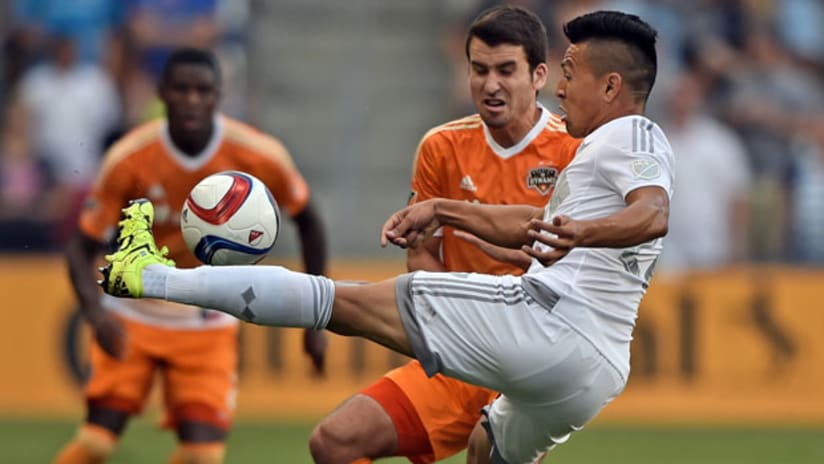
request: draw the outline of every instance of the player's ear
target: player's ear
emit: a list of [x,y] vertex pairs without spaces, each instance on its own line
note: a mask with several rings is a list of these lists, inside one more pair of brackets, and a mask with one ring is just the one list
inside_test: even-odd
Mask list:
[[542,62],[538,64],[532,72],[533,87],[537,91],[541,90],[546,84],[548,75],[548,68],[547,64]]
[[603,90],[603,98],[608,102],[615,100],[620,93],[623,85],[623,78],[618,72],[610,72],[604,77],[603,81],[604,85]]

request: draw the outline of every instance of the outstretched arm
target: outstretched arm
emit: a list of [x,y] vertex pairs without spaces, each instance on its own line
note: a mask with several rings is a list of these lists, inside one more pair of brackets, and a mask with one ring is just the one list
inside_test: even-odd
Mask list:
[[530,220],[542,218],[543,209],[522,205],[484,205],[455,200],[437,198],[414,204],[392,215],[385,223],[382,229],[381,246],[391,243],[397,246],[414,248],[418,246],[422,240],[429,236],[440,226],[451,226],[468,232],[486,241],[496,245],[511,248],[517,248],[533,241],[528,233]]
[[458,230],[453,234],[457,237],[471,244],[496,261],[507,263],[515,266],[525,271],[528,269],[531,263],[531,257],[521,250],[502,247],[494,245],[481,239],[476,236],[466,232]]
[[566,216],[556,216],[550,223],[535,219],[531,222],[528,235],[532,238],[552,248],[545,251],[525,246],[523,250],[546,265],[550,265],[564,256],[574,247],[596,247],[619,248],[634,246],[665,235],[668,228],[669,198],[665,190],[656,186],[636,188],[626,196],[627,205],[624,209],[606,217],[590,220],[575,220]]

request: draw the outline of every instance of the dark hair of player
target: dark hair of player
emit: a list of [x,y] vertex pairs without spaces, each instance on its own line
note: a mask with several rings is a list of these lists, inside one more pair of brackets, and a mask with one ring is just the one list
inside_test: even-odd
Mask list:
[[163,67],[160,77],[160,86],[167,81],[172,71],[176,66],[187,64],[202,65],[208,67],[214,72],[215,78],[215,82],[219,87],[221,79],[220,67],[215,56],[212,52],[205,50],[193,48],[180,48],[171,53]]
[[470,26],[465,45],[466,58],[469,59],[469,48],[471,39],[476,37],[488,45],[493,47],[503,44],[518,45],[523,46],[531,72],[540,64],[546,62],[548,46],[547,32],[541,20],[533,13],[523,8],[510,6],[501,6],[488,9],[479,14]]
[[603,45],[588,49],[588,62],[597,76],[610,72],[618,72],[637,95],[645,102],[654,84],[657,72],[657,58],[655,46],[657,37],[657,31],[637,16],[615,11],[598,11],[577,17],[564,25],[564,33],[573,45],[594,40]]

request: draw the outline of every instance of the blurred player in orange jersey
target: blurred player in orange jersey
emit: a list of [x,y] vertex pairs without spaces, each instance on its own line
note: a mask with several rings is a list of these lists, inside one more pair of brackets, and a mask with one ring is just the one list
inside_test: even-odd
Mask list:
[[[293,219],[299,230],[304,263],[308,273],[323,274],[326,260],[326,244],[321,220],[309,200],[309,188],[281,142],[248,126],[216,113],[220,94],[220,71],[212,53],[184,48],[170,56],[159,83],[159,94],[165,105],[167,117],[136,128],[114,145],[107,155],[67,252],[71,279],[86,318],[94,331],[95,341],[91,350],[91,376],[86,386],[87,415],[75,438],[64,447],[54,461],[59,464],[101,463],[110,456],[129,418],[143,409],[155,372],[162,376],[168,421],[177,431],[179,445],[170,459],[171,463],[221,463],[226,449],[224,444],[233,415],[237,376],[237,319],[208,309],[154,301],[125,301],[105,296],[101,299],[92,269],[117,225],[121,210],[132,197],[148,197],[157,205],[154,231],[169,246],[171,258],[181,267],[193,267],[199,264],[184,244],[178,221],[181,208],[191,188],[206,175],[225,170],[243,170],[263,180],[282,209]],[[326,342],[324,332],[305,330],[305,348],[318,371],[322,371]]]
[[[466,42],[471,93],[477,114],[433,128],[423,138],[416,153],[410,203],[440,197],[487,204],[527,204],[543,208],[552,193],[556,178],[572,159],[581,141],[567,134],[562,120],[537,102],[537,94],[545,85],[548,71],[546,62],[547,46],[546,31],[537,17],[505,14],[480,24],[477,20],[471,27]],[[321,422],[313,433],[310,446],[314,457],[319,463],[362,462],[385,456],[405,456],[415,463],[428,463],[443,459],[466,448],[469,437],[481,417],[481,410],[497,396],[496,392],[438,374],[429,379],[417,360],[392,371],[351,398]],[[497,249],[470,236],[457,234],[450,228],[443,228],[417,248],[408,250],[408,270],[476,272],[490,274],[522,274],[530,258],[518,250]],[[504,261],[522,261],[517,265],[495,260],[475,245]],[[470,463],[476,450],[470,446]]]

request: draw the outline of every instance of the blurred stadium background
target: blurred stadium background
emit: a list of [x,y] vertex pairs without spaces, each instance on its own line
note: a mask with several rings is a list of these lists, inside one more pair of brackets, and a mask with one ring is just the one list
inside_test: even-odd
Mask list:
[[[489,2],[478,0],[271,0],[1,0],[0,7],[1,64],[0,197],[0,463],[46,463],[81,420],[81,390],[88,336],[78,317],[60,252],[103,150],[119,133],[162,112],[153,96],[153,80],[167,50],[182,43],[216,49],[227,77],[222,111],[255,124],[285,141],[309,182],[330,232],[333,277],[376,280],[404,270],[402,252],[377,247],[378,229],[385,217],[406,202],[412,157],[419,139],[429,127],[472,111],[464,81],[463,35],[470,19]],[[626,391],[587,429],[558,450],[549,461],[576,463],[824,463],[824,298],[824,28],[824,2],[817,0],[538,0],[518,1],[544,16],[550,34],[552,70],[564,48],[559,24],[583,11],[612,8],[638,13],[660,30],[659,79],[648,110],[667,129],[678,158],[678,178],[670,235],[655,281],[642,305],[633,348],[633,376]],[[333,339],[326,378],[312,378],[295,332],[246,326],[243,332],[238,424],[231,437],[227,463],[310,462],[306,442],[312,423],[349,395],[403,359],[359,340]],[[158,430],[157,402],[129,430],[114,463],[162,462],[172,447],[172,435]],[[271,261],[294,263],[295,237],[286,229]],[[554,108],[553,81],[542,94],[547,106]]]

